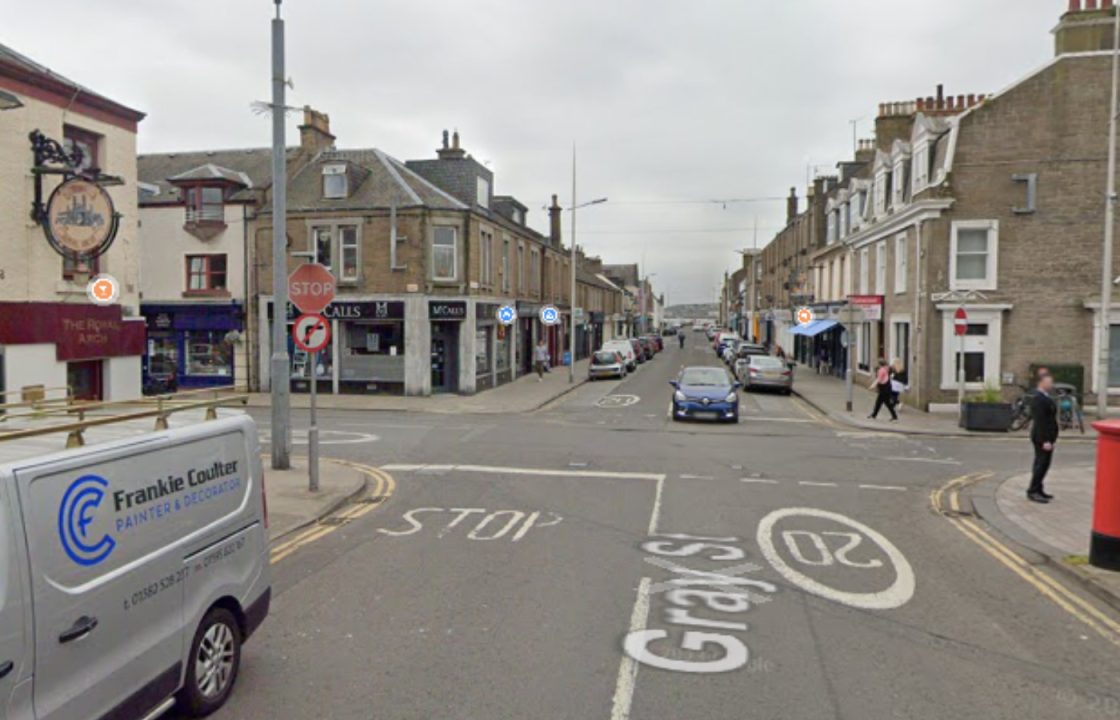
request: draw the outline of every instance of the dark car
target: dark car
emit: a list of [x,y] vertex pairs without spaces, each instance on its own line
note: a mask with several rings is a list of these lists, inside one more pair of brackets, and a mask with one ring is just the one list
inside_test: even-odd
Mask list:
[[660,352],[664,349],[664,345],[663,340],[660,335],[650,334],[650,335],[642,336],[649,341],[655,353]]
[[637,339],[642,349],[642,353],[646,360],[652,359],[655,353],[653,344],[651,342],[648,337],[642,336]]
[[671,381],[670,385],[674,388],[672,403],[672,417],[674,421],[689,419],[708,420],[737,423],[739,418],[739,399],[737,391],[742,385],[733,379],[724,368],[705,366],[703,367],[689,367],[682,370],[677,380]]
[[642,364],[648,359],[646,349],[641,343],[638,338],[629,338],[628,340],[632,345],[638,363]]

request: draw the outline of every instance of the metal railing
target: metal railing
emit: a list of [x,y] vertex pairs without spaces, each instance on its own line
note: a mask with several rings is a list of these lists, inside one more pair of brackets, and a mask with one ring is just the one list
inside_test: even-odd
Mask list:
[[225,218],[224,213],[224,207],[219,205],[214,206],[204,205],[200,208],[190,207],[186,208],[186,220],[188,223],[207,222],[224,222]]
[[[82,447],[85,443],[84,431],[89,428],[149,418],[155,418],[153,431],[168,429],[168,417],[175,413],[189,410],[206,409],[205,420],[217,419],[217,408],[236,404],[247,405],[249,395],[243,387],[223,386],[124,401],[76,401],[68,398],[65,405],[5,415],[4,420],[27,420],[33,422],[47,422],[58,417],[66,421],[34,427],[0,427],[0,442],[58,433],[67,433],[66,448]],[[212,393],[213,397],[199,399],[199,395]],[[142,408],[128,412],[127,408]],[[77,421],[69,419],[76,415]],[[112,414],[99,414],[108,411]]]

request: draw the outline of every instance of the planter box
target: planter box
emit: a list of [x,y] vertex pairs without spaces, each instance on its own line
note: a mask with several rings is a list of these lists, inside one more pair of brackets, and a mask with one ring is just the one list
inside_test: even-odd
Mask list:
[[1005,432],[1009,431],[1012,418],[1012,405],[1008,403],[998,403],[994,404],[982,403],[970,403],[966,402],[963,406],[960,422],[960,427],[970,431]]

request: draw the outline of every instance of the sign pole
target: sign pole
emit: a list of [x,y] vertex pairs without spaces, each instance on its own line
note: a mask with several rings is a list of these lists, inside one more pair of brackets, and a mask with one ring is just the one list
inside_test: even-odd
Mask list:
[[311,353],[311,373],[312,379],[310,393],[310,406],[308,435],[309,455],[309,491],[316,493],[319,489],[319,432],[317,424],[317,403],[318,363],[319,351]]
[[847,359],[845,376],[846,394],[846,410],[849,414],[853,412],[853,400],[854,356],[853,347],[855,343],[855,334],[853,304],[849,296],[847,308],[848,323],[847,330]]
[[290,425],[290,378],[286,323],[287,315],[286,194],[285,95],[284,40],[284,22],[280,16],[281,0],[275,0],[276,14],[272,22],[272,196],[273,327],[270,372],[271,396],[271,458],[273,470],[290,469],[291,430]]
[[[965,337],[967,330],[967,324],[965,327],[965,332],[961,332],[959,328],[956,328],[956,318],[954,326],[958,336],[958,357],[957,361],[958,365],[957,373],[958,377],[958,419],[963,418],[964,389],[965,383],[965,370],[964,366],[965,356]],[[958,318],[966,312],[962,301],[957,314]],[[966,313],[963,317],[967,317]]]

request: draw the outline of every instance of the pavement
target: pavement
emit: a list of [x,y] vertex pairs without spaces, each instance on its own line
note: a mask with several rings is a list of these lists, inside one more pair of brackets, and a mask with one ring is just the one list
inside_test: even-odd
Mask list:
[[[980,469],[1015,476],[1029,460],[1029,447],[1004,437],[969,439],[859,431],[828,421],[796,399],[765,393],[743,394],[738,425],[674,422],[667,412],[672,391],[667,383],[683,366],[718,363],[704,343],[693,341],[685,350],[670,348],[625,380],[585,383],[533,413],[478,416],[327,410],[320,415],[331,457],[378,467],[395,482],[393,494],[364,514],[344,513],[336,530],[301,545],[273,564],[273,610],[244,650],[237,686],[216,720],[519,718],[630,720],[756,718],[802,720],[868,718],[1021,720],[1111,717],[1120,705],[1120,612],[1057,572],[1044,585],[1028,572],[1045,562],[1022,550],[997,550],[970,529],[982,521],[931,511],[931,492]],[[1064,445],[1055,470],[1093,465],[1092,447],[1081,443]],[[295,410],[293,425],[306,422],[306,411]]]
[[[833,420],[856,428],[901,434],[949,437],[989,437],[994,436],[1027,437],[1027,431],[1003,433],[993,433],[969,431],[959,427],[957,414],[951,413],[928,413],[904,404],[898,410],[899,420],[893,423],[886,409],[881,410],[878,419],[868,418],[874,407],[875,393],[867,389],[866,384],[857,380],[853,387],[853,412],[848,412],[846,406],[847,398],[845,381],[841,378],[819,375],[810,367],[798,365],[795,371],[794,393],[819,411]],[[1066,440],[1082,440],[1095,441],[1097,434],[1086,417],[1085,435],[1070,430],[1065,435]]]
[[[357,395],[336,395],[320,393],[317,397],[317,407],[326,410],[382,411],[451,414],[495,414],[522,413],[537,410],[586,382],[589,360],[576,361],[574,370],[575,382],[570,384],[567,366],[555,367],[539,381],[535,372],[498,387],[471,395],[439,394],[428,396]],[[249,395],[248,406],[256,408],[269,407],[271,401],[268,393],[254,393]],[[290,406],[294,409],[307,409],[310,404],[310,394],[292,393]]]
[[275,541],[330,514],[365,490],[367,483],[367,476],[355,468],[322,458],[320,462],[319,491],[312,493],[309,488],[307,457],[291,457],[291,470],[273,470],[268,467],[269,459],[265,458],[265,485],[269,516],[269,531],[270,541]]

